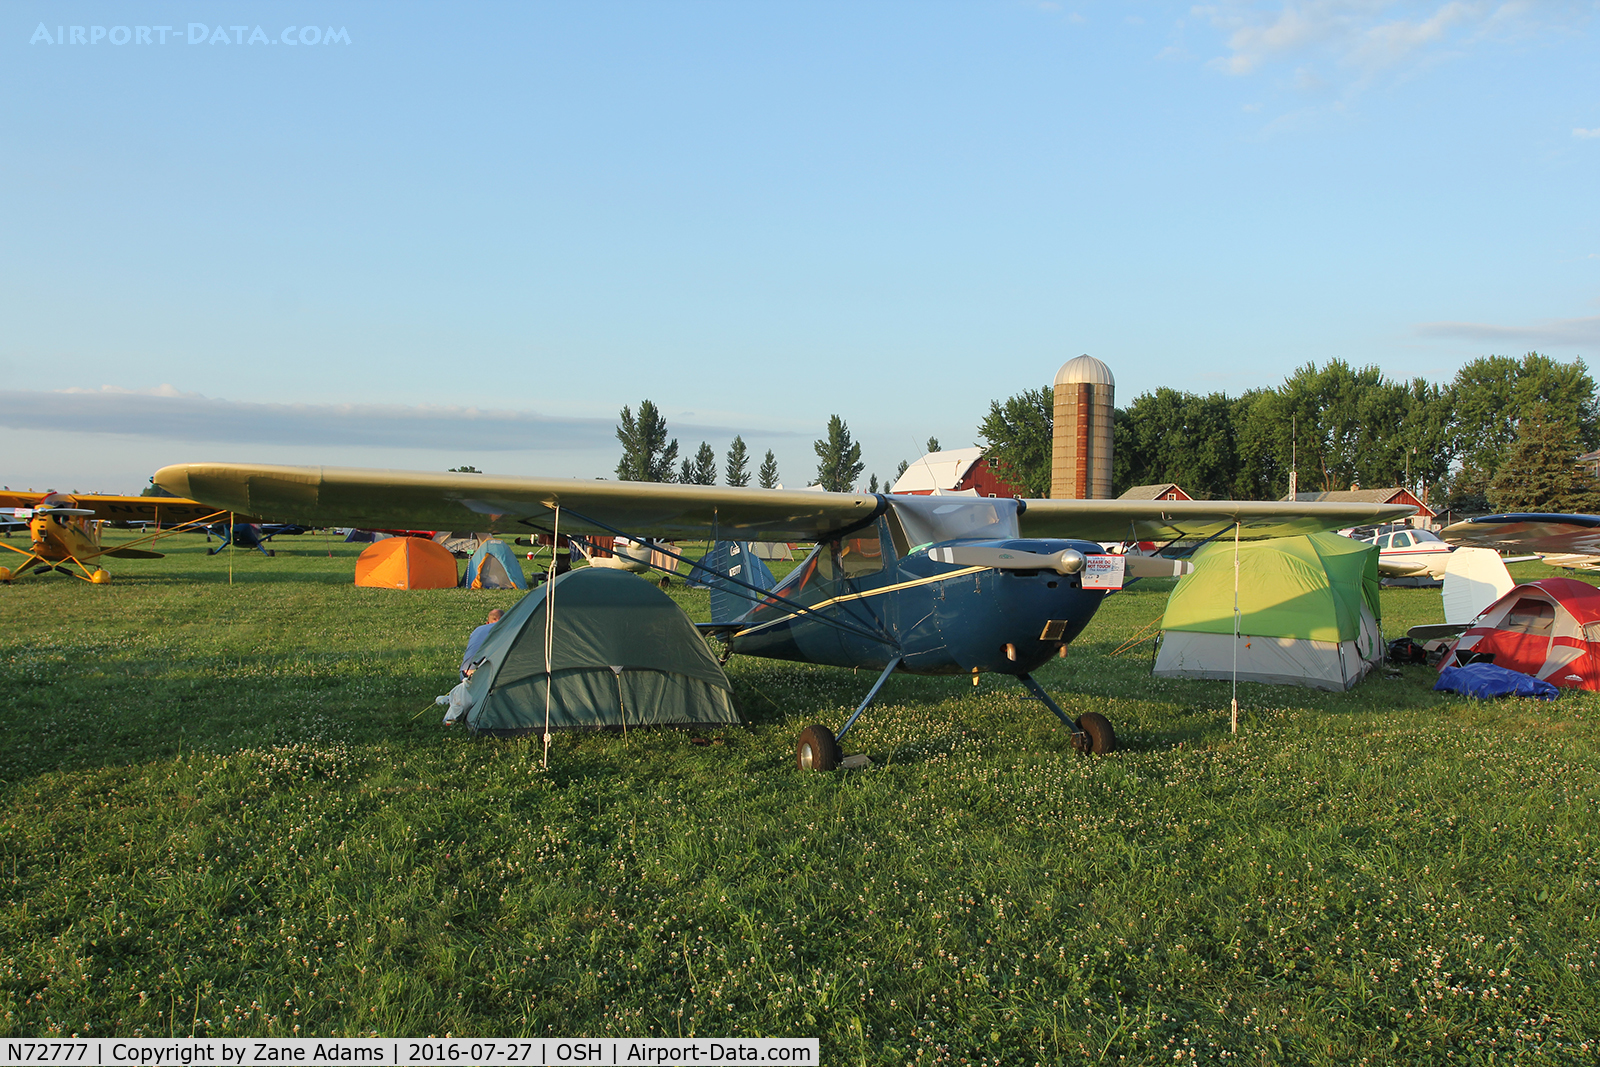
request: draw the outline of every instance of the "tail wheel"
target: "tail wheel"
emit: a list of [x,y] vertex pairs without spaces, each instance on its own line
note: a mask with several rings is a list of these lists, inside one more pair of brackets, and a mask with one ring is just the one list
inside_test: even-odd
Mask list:
[[797,737],[795,750],[797,767],[802,770],[828,771],[836,768],[839,761],[838,747],[832,731],[826,727],[818,725],[809,725]]
[[1086,739],[1080,750],[1096,754],[1105,754],[1115,751],[1117,747],[1117,740],[1111,723],[1098,713],[1089,712],[1083,714],[1078,721],[1078,725]]

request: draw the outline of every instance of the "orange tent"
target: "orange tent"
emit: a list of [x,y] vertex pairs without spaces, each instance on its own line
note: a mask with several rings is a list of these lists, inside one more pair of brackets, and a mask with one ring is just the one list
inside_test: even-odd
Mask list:
[[456,560],[448,550],[433,541],[415,537],[399,536],[375,542],[361,553],[357,560],[354,581],[357,586],[381,588],[413,589],[455,588],[457,582]]

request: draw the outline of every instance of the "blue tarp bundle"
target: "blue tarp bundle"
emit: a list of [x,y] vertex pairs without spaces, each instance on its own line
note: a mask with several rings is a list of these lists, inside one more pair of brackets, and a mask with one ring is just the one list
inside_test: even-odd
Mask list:
[[1480,662],[1458,667],[1445,667],[1434,687],[1435,691],[1455,692],[1475,698],[1488,699],[1506,696],[1525,696],[1554,701],[1558,695],[1558,689],[1553,685],[1525,674],[1489,663]]

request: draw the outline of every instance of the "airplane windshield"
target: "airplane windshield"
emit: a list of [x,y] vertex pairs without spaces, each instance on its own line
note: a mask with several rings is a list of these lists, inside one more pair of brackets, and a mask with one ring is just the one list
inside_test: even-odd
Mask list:
[[912,548],[959,538],[988,539],[1014,539],[1020,537],[1018,501],[1010,498],[983,498],[895,494],[887,498]]
[[1430,531],[1420,529],[1415,531],[1413,535],[1415,539],[1419,544],[1423,542],[1438,542],[1442,543],[1442,539]]

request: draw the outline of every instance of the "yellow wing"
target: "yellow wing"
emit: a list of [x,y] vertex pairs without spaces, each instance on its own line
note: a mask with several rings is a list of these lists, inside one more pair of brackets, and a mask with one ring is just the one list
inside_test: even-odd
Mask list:
[[[535,478],[346,468],[184,463],[161,469],[154,478],[163,488],[215,508],[307,525],[512,531],[553,528],[558,506],[564,533],[607,533],[614,529],[641,536],[776,541],[820,541],[864,525],[886,509],[883,500],[875,495],[557,478]],[[1058,500],[1031,500],[1021,515],[1021,533],[1033,537],[1077,537],[1104,542],[1207,537],[1241,523],[1241,537],[1252,539],[1292,535],[1395,520],[1411,513],[1409,506],[1315,502]]]
[[203,505],[192,499],[168,497],[123,496],[100,494],[77,494],[0,491],[0,507],[15,508],[37,508],[48,497],[58,505],[93,511],[92,518],[116,522],[149,522],[159,519],[163,524],[189,522],[212,515],[218,509]]

